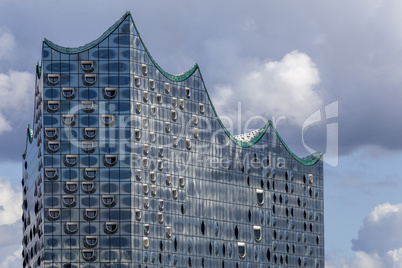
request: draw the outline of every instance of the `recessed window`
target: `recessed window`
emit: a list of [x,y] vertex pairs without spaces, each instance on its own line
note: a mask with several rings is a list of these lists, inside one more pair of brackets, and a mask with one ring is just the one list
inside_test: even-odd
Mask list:
[[264,203],[264,191],[260,189],[257,189],[256,192],[257,197],[257,201],[259,205],[263,205]]
[[69,181],[71,182],[66,182],[65,189],[66,192],[69,193],[73,193],[77,191],[78,187],[78,182],[73,182]]
[[165,93],[168,94],[170,93],[170,83],[165,83]]
[[147,158],[145,156],[142,160],[142,163],[145,168],[147,168],[149,164],[149,162]]
[[78,223],[76,222],[67,222],[65,228],[66,233],[72,234],[78,231]]
[[253,229],[254,233],[254,237],[257,242],[260,242],[262,237],[262,235],[261,226],[254,226]]
[[186,210],[185,206],[183,203],[181,206],[181,213],[184,214],[185,214]]
[[148,197],[144,197],[144,208],[147,209],[149,208],[150,202],[149,198]]
[[201,232],[203,236],[205,233],[205,225],[204,221],[202,221],[201,226]]
[[141,66],[142,72],[144,75],[147,75],[147,65],[146,64],[142,64]]
[[103,195],[102,197],[102,201],[105,206],[110,207],[114,206],[115,204],[115,200],[113,195]]
[[146,237],[144,237],[143,240],[143,245],[145,249],[148,249],[149,247],[149,239]]
[[85,236],[85,246],[88,247],[95,247],[97,243],[97,236]]
[[83,134],[84,138],[88,139],[92,139],[95,138],[96,134],[96,128],[84,128],[83,130]]
[[199,129],[198,128],[194,128],[194,139],[197,139],[199,136]]
[[94,102],[92,101],[82,101],[81,104],[81,106],[84,112],[89,113],[93,112],[95,109]]
[[198,124],[198,120],[197,115],[193,114],[192,117],[193,124],[196,125]]
[[238,253],[240,258],[243,259],[246,257],[246,248],[245,243],[242,243],[238,242]]
[[167,238],[170,238],[172,234],[172,228],[169,226],[167,226],[166,229],[166,234]]
[[93,182],[82,182],[82,188],[84,192],[89,193],[93,193],[95,190],[95,186]]
[[84,175],[85,179],[90,180],[94,179],[96,177],[97,173],[97,169],[95,168],[85,168],[84,171]]
[[58,136],[57,128],[45,128],[45,135],[48,139],[52,140],[57,138]]
[[76,165],[78,161],[78,155],[67,155],[65,156],[65,160],[64,162],[66,166],[71,167]]
[[135,137],[138,141],[139,140],[141,139],[141,133],[139,129],[135,129],[134,131]]
[[176,110],[171,110],[171,114],[172,120],[175,120],[173,121],[177,120],[177,114]]
[[168,174],[166,176],[166,185],[170,185],[171,183],[171,176],[172,175]]
[[149,79],[149,87],[151,90],[155,89],[155,83],[154,79]]
[[50,153],[55,153],[59,150],[60,146],[60,142],[58,141],[50,141],[48,142],[47,151]]
[[184,110],[185,106],[184,101],[184,99],[180,99],[179,102],[179,108],[182,110]]
[[152,185],[151,188],[151,192],[152,196],[156,196],[157,189],[156,185]]
[[97,216],[97,209],[85,209],[85,216],[84,214],[85,219],[90,220],[94,220]]
[[191,92],[189,87],[185,87],[185,94],[188,99],[191,95]]
[[95,84],[96,80],[96,74],[84,74],[82,77],[82,78],[84,85],[89,86],[91,86]]
[[178,102],[176,97],[173,97],[172,100],[172,104],[175,108],[176,107],[178,106]]
[[191,140],[190,139],[186,139],[186,145],[187,149],[191,149]]
[[137,220],[141,220],[141,211],[138,209],[135,210],[135,215]]
[[112,99],[116,96],[117,90],[116,92],[116,88],[110,87],[105,87],[103,91],[103,95],[105,99]]
[[87,261],[93,261],[95,258],[94,250],[90,249],[84,249],[86,250],[82,250],[82,257]]
[[146,196],[149,192],[149,188],[147,184],[143,184],[143,188],[142,186],[143,190],[143,192]]
[[93,153],[95,150],[95,146],[94,142],[90,141],[82,141],[82,145],[81,145],[84,152],[89,153]]
[[56,168],[45,168],[45,175],[48,179],[53,180],[57,179],[58,177],[58,173]]
[[155,116],[156,114],[156,106],[152,105],[151,106],[151,116]]
[[162,212],[158,212],[158,215],[157,215],[159,223],[163,223],[164,219],[163,214]]
[[180,175],[179,179],[179,183],[181,187],[184,187],[185,186],[185,182],[184,177],[181,177]]
[[104,158],[104,165],[107,166],[114,166],[117,162],[117,155],[105,155]]
[[62,117],[63,123],[67,126],[73,126],[75,123],[75,119],[73,114],[63,114]]
[[63,87],[62,90],[62,94],[64,98],[69,99],[74,99],[75,97],[75,89],[72,87]]
[[58,111],[60,104],[60,102],[58,101],[48,101],[47,110],[48,112],[53,113],[57,111]]
[[161,210],[161,212],[164,208],[164,200],[163,199],[159,199],[159,210]]
[[109,234],[115,233],[117,230],[117,222],[106,222],[105,225],[105,232]]
[[53,86],[55,85],[59,82],[60,76],[59,74],[48,74],[47,79],[48,77],[47,82],[47,83],[49,86]]
[[109,114],[102,114],[102,120],[103,124],[107,126],[111,126],[114,125],[114,116]]
[[238,239],[239,234],[239,230],[237,224],[235,227],[234,234],[236,239]]
[[74,204],[76,204],[74,195],[67,195],[63,196],[63,201],[64,205],[68,207],[72,207],[76,205]]
[[57,220],[60,216],[60,209],[49,209],[48,214],[48,216],[49,220]]
[[157,102],[158,104],[162,104],[163,100],[162,95],[161,94],[157,94],[156,98],[157,96]]
[[94,69],[94,62],[92,61],[81,61],[81,65],[82,69],[86,72],[92,72]]
[[149,96],[148,91],[143,91],[143,101],[146,102],[149,100]]
[[173,199],[177,199],[178,195],[178,193],[177,189],[172,189],[172,193]]
[[134,81],[136,86],[139,87],[140,85],[140,77],[138,76],[134,76]]

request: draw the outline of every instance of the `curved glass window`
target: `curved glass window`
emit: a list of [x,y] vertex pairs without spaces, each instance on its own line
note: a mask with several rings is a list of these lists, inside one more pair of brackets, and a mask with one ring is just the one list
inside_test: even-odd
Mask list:
[[75,123],[75,119],[73,114],[64,114],[62,115],[63,123],[67,126],[73,126]]
[[72,234],[78,231],[78,223],[76,222],[67,222],[65,226],[65,231],[70,234]]
[[149,79],[149,86],[151,90],[155,89],[155,83],[154,79]]
[[102,114],[102,120],[103,124],[107,126],[111,126],[114,125],[114,116],[109,114]]
[[82,250],[82,257],[87,261],[93,261],[95,258],[94,250],[90,249],[84,249],[86,250]]
[[149,100],[149,96],[148,91],[143,91],[143,101],[146,102]]
[[141,67],[142,71],[144,75],[147,75],[147,65],[146,64],[142,64]]
[[66,182],[65,189],[66,192],[71,193],[76,192],[78,188],[78,182]]
[[262,233],[261,228],[260,226],[254,226],[253,229],[254,233],[254,237],[257,242],[260,242],[262,237]]
[[143,240],[143,245],[145,249],[148,249],[149,247],[149,239],[146,237],[144,237]]
[[49,209],[48,214],[48,216],[49,220],[57,220],[60,216],[60,209]]
[[81,61],[81,65],[82,69],[86,72],[92,72],[94,69],[94,62],[92,61]]
[[82,188],[84,192],[89,193],[93,193],[95,191],[95,187],[93,182],[82,182]]
[[88,139],[92,139],[95,138],[96,134],[96,128],[84,128],[83,132],[84,138]]
[[94,85],[96,81],[96,74],[84,74],[82,77],[82,78],[84,85],[89,86]]
[[138,209],[135,210],[135,215],[137,220],[141,220],[141,211]]
[[259,205],[263,205],[264,203],[264,191],[259,189],[256,190],[257,197],[257,201]]
[[58,111],[60,104],[60,102],[58,101],[48,101],[47,104],[48,104],[47,107],[47,111],[51,113],[53,113],[57,111]]
[[78,161],[78,156],[76,155],[66,155],[65,157],[65,161],[64,161],[66,166],[71,167],[76,165]]
[[176,110],[171,110],[171,114],[172,120],[175,120],[173,121],[177,120],[177,114]]
[[97,236],[85,236],[85,246],[88,247],[92,247],[96,246],[97,242]]
[[139,87],[140,85],[140,77],[138,76],[134,76],[134,81],[136,86]]
[[96,218],[97,214],[97,209],[85,209],[85,216],[84,214],[85,219],[90,220],[94,220]]
[[117,230],[117,222],[106,222],[105,225],[105,232],[109,234],[115,233]]
[[62,94],[64,98],[69,99],[73,99],[75,96],[75,89],[72,87],[63,87],[62,90]]
[[83,141],[82,144],[82,148],[84,152],[89,153],[93,153],[95,150],[95,146],[94,142],[90,141]]
[[57,179],[58,177],[58,173],[56,168],[45,168],[45,175],[48,179],[53,180]]
[[238,242],[238,254],[241,259],[244,259],[246,256],[246,248],[245,243],[242,243]]
[[163,214],[162,212],[158,212],[158,215],[157,215],[159,223],[163,223],[164,219]]
[[166,234],[167,238],[170,238],[172,234],[172,229],[169,225],[167,228],[166,226]]
[[178,195],[177,189],[172,189],[172,195],[174,199],[177,199]]
[[105,87],[103,91],[103,95],[105,99],[111,99],[115,97],[117,92],[116,89],[116,88],[109,87]]
[[115,205],[115,203],[114,196],[112,195],[103,195],[102,197],[102,201],[105,206],[110,207]]
[[92,101],[82,101],[81,104],[81,106],[84,112],[89,113],[93,112],[95,109],[94,102]]
[[105,155],[104,158],[104,162],[105,166],[114,166],[117,162],[117,155]]
[[188,99],[191,95],[191,92],[189,87],[185,87],[185,94]]
[[58,74],[48,74],[47,79],[47,83],[49,86],[53,86],[57,84],[58,83],[60,79],[60,75]]
[[58,141],[50,141],[48,142],[47,151],[50,153],[55,153],[59,150],[60,146],[60,142]]
[[150,202],[149,203],[149,199],[150,198],[146,197],[144,199],[144,207],[146,210],[149,206]]
[[58,137],[57,128],[45,128],[45,135],[48,139],[52,140],[57,138]]
[[84,171],[84,175],[85,179],[91,180],[95,178],[97,174],[97,169],[95,168],[85,168]]
[[159,210],[161,210],[161,212],[164,208],[164,200],[163,199],[159,199]]
[[168,94],[170,93],[170,83],[165,83],[165,93]]
[[74,204],[76,204],[74,195],[67,195],[63,196],[63,201],[64,205],[68,207],[72,207],[76,205]]

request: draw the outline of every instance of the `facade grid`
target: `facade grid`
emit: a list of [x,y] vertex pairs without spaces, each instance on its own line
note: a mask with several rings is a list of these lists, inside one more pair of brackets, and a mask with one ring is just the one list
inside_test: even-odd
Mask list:
[[28,128],[23,168],[23,267],[35,268],[144,267],[324,267],[323,161],[319,153],[301,159],[291,152],[270,122],[254,132],[233,136],[225,129],[214,108],[197,65],[185,73],[175,76],[165,72],[152,58],[139,35],[129,11],[98,39],[82,47],[64,48],[45,39],[43,43],[42,59],[36,70],[34,121]]

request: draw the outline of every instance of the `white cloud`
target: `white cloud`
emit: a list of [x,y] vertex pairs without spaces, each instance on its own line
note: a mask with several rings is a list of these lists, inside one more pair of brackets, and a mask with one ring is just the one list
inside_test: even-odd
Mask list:
[[320,77],[319,72],[311,58],[306,54],[295,50],[287,54],[279,61],[274,61],[258,62],[254,65],[254,69],[237,80],[235,84],[221,85],[216,87],[214,91],[214,104],[221,110],[223,114],[236,114],[237,105],[233,105],[238,101],[243,101],[242,107],[246,110],[241,111],[242,114],[247,116],[246,120],[255,115],[262,115],[270,119],[274,117],[285,116],[290,123],[301,126],[304,120],[312,113],[321,107],[323,102],[316,87],[320,82]]
[[0,226],[3,225],[13,224],[21,218],[22,212],[21,206],[22,204],[22,199],[21,192],[18,192],[13,189],[8,178],[4,177],[0,177]]
[[332,256],[328,256],[327,260],[326,267],[330,268],[334,267],[351,268],[381,268],[385,267],[394,268],[402,268],[402,227],[402,203],[393,205],[394,204],[384,203],[376,206],[364,219],[362,228],[358,231],[358,238],[352,240],[353,248],[356,252],[352,257],[348,258]]
[[22,250],[22,246],[11,255],[7,256],[4,260],[0,265],[0,268],[7,268],[16,267],[20,267],[22,263],[22,259],[21,254]]
[[6,74],[0,72],[0,134],[3,132],[12,130],[13,126],[20,123],[21,119],[25,118],[29,114],[31,117],[31,112],[33,108],[31,104],[33,99],[34,75],[27,72],[19,72],[11,70]]
[[11,31],[4,29],[0,27],[0,60],[3,59],[9,59],[14,55],[12,55],[16,46],[16,43],[15,38]]

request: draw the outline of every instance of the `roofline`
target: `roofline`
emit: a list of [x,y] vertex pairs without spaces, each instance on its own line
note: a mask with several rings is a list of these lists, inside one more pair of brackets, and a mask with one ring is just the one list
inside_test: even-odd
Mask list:
[[[199,67],[197,63],[187,71],[178,75],[173,75],[163,70],[153,58],[144,43],[137,28],[129,10],[125,14],[97,39],[83,46],[72,48],[63,47],[52,42],[45,38],[43,42],[51,48],[61,53],[72,54],[80,53],[88,50],[96,46],[107,38],[113,31],[117,29],[124,20],[128,17],[130,17],[134,27],[148,56],[157,69],[169,80],[175,82],[180,82],[185,80],[192,76]],[[308,166],[315,164],[321,159],[322,153],[317,152],[308,156],[301,158],[292,152],[281,137],[273,124],[271,120],[268,121],[258,135],[248,142],[244,142],[237,139],[228,131],[220,119],[214,106],[207,89],[203,78],[199,70],[202,82],[209,101],[213,109],[215,115],[220,125],[228,137],[237,145],[241,147],[250,147],[257,143],[264,135],[270,126],[275,133],[290,155],[301,164]]]

